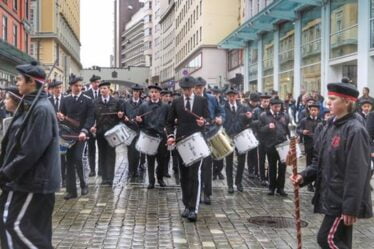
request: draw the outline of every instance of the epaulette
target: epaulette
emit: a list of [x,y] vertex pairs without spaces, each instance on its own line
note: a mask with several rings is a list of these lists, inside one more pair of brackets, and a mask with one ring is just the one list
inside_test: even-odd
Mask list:
[[92,98],[89,96],[83,93],[82,94],[83,96],[91,100]]

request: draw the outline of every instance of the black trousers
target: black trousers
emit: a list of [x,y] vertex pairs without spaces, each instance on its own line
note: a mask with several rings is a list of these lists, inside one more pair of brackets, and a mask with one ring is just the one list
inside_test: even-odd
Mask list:
[[101,169],[102,173],[102,182],[112,184],[113,182],[114,175],[115,169],[116,156],[115,147],[111,147],[107,141],[104,136],[104,134],[98,134],[97,137],[98,148],[99,162],[99,168]]
[[306,160],[306,166],[308,166],[312,164],[313,150],[313,146],[307,145],[304,144],[305,148]]
[[82,188],[86,187],[87,183],[86,183],[84,178],[83,161],[83,156],[86,145],[86,142],[77,142],[69,149],[68,150],[66,155],[67,157],[67,161],[66,163],[67,167],[66,190],[69,193],[73,195],[77,195],[76,180],[76,175],[76,171],[80,180],[80,184],[81,188]]
[[158,149],[157,154],[154,156],[147,155],[148,167],[148,175],[149,183],[151,184],[155,184],[155,162],[157,159],[157,168],[156,172],[158,180],[162,180],[164,175],[165,169],[165,167],[166,153],[170,152],[166,150],[166,138],[163,138],[160,143]]
[[130,146],[127,146],[127,151],[129,166],[129,176],[131,176],[137,173],[137,170],[140,158],[140,153],[137,149],[136,151],[135,145],[138,138],[138,136],[134,138]]
[[66,179],[66,154],[60,156],[61,160],[61,172],[62,182],[64,183]]
[[345,226],[343,221],[340,217],[328,216],[326,215],[323,220],[317,236],[317,240],[322,249],[338,248],[341,249],[352,249],[352,236],[353,226]]
[[278,189],[279,190],[284,189],[285,184],[286,164],[281,162],[280,159],[279,155],[274,146],[273,148],[267,149],[267,155],[269,163],[269,189],[272,190]]
[[[91,172],[95,173],[96,175],[96,141],[97,139],[91,134],[90,133],[90,138],[87,143],[88,145],[88,155],[90,168]],[[98,170],[98,174],[100,175],[102,174],[101,169],[99,164]]]
[[202,171],[202,187],[205,196],[211,196],[212,194],[212,175],[213,165],[213,161],[211,156],[209,156],[203,160]]
[[[235,180],[235,185],[237,185],[237,186],[242,184],[242,180],[245,164],[245,162],[246,154],[237,154],[236,151],[235,152],[237,156],[238,162]],[[228,187],[233,187],[233,164],[234,152],[232,153],[226,157],[226,174]]]
[[264,145],[260,144],[259,143],[258,150],[258,161],[260,177],[261,180],[268,180],[268,174],[266,174],[265,169],[266,152],[266,149]]
[[185,166],[182,159],[178,153],[179,164],[180,170],[180,180],[182,192],[182,200],[185,207],[197,213],[199,208],[201,189],[201,168],[204,160],[202,160],[193,164],[189,166]]
[[224,165],[224,160],[222,159],[220,160],[212,160],[213,162],[213,175],[217,176],[223,169]]
[[54,193],[50,194],[39,194],[24,192],[18,192],[6,190],[2,192],[0,199],[0,233],[1,249],[8,249],[12,248],[16,249],[35,248],[42,249],[52,249],[52,214],[55,201],[55,197]]
[[176,149],[174,149],[171,154],[172,154],[173,165],[173,169],[175,173],[178,173],[179,171],[179,164],[178,153]]
[[258,164],[258,147],[247,152],[247,159],[248,171],[250,175],[256,175],[257,177],[259,169]]

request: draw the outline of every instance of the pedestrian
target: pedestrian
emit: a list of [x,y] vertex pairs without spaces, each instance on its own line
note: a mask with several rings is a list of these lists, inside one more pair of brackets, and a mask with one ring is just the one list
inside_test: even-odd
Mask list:
[[372,204],[370,190],[370,145],[369,136],[365,128],[359,120],[354,116],[354,104],[357,100],[359,93],[354,85],[349,83],[331,83],[327,85],[328,91],[328,99],[327,104],[331,112],[334,117],[329,119],[326,124],[322,129],[315,143],[315,148],[316,154],[312,164],[296,176],[291,176],[291,181],[295,184],[300,184],[304,186],[314,181],[316,182],[315,194],[313,199],[314,211],[325,215],[318,233],[317,238],[318,244],[323,248],[352,248],[352,225],[357,222],[357,218],[367,218],[372,217]]
[[1,248],[5,249],[18,248],[41,248],[52,249],[52,216],[55,200],[55,192],[59,191],[61,178],[60,169],[58,126],[54,110],[47,97],[47,93],[43,91],[43,86],[46,75],[44,71],[35,61],[30,64],[20,65],[15,68],[19,73],[16,84],[20,94],[23,98],[10,126],[2,141],[0,160],[0,186],[2,190],[0,198],[0,234]]

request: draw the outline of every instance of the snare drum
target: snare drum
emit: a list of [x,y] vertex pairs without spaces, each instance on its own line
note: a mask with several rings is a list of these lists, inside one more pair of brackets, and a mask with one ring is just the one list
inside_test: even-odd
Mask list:
[[127,135],[124,131],[123,126],[123,124],[118,124],[111,129],[106,132],[105,132],[104,136],[111,147],[115,147],[121,144],[123,144],[128,136]]
[[71,136],[77,136],[78,138],[78,134],[75,133],[71,128],[66,125],[62,124],[59,124],[59,136],[60,154],[62,154],[63,155],[67,153],[68,149],[70,149],[77,141],[72,138],[68,137]]
[[158,148],[162,139],[159,137],[154,137],[147,134],[143,132],[140,132],[140,134],[135,146],[138,151],[143,153],[147,155],[151,155],[152,156],[157,154]]
[[207,139],[209,148],[210,148],[212,155],[213,159],[217,160],[221,160],[234,151],[234,146],[232,141],[225,131],[221,126],[219,129],[214,135]]
[[124,144],[128,146],[130,146],[134,139],[137,135],[137,132],[130,128],[126,125],[121,123],[122,124],[120,124],[123,131],[126,137],[125,136]]
[[176,146],[177,150],[181,157],[183,161],[185,166],[190,166],[196,162],[205,158],[209,156],[211,152],[210,151],[208,146],[201,132],[196,132],[189,136],[190,137],[185,138],[177,143]]
[[238,134],[233,138],[235,146],[238,152],[238,154],[243,154],[250,150],[251,150],[257,147],[259,143],[258,142],[258,141],[254,135],[252,129],[249,128],[244,130]]
[[[281,162],[284,163],[286,162],[286,160],[289,150],[289,141],[286,141],[282,143],[275,146],[276,149],[279,155],[280,159]],[[298,142],[296,145],[296,150],[297,158],[300,158],[302,156],[300,146]]]

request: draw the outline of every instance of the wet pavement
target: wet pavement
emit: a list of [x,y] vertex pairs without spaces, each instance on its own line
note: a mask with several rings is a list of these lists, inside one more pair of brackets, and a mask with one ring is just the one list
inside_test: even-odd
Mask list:
[[[117,147],[117,167],[114,188],[100,185],[100,178],[90,178],[89,195],[67,201],[63,200],[64,190],[58,193],[53,218],[53,244],[57,248],[207,248],[296,248],[296,232],[293,224],[288,228],[278,228],[264,227],[249,223],[248,219],[257,216],[279,216],[292,218],[294,210],[293,199],[293,189],[287,180],[286,192],[290,195],[285,198],[278,196],[268,196],[266,188],[261,187],[258,181],[249,178],[246,170],[243,184],[244,192],[227,193],[226,180],[217,180],[213,182],[212,205],[201,204],[197,223],[192,223],[180,217],[183,207],[180,189],[176,183],[175,177],[165,178],[168,187],[162,188],[156,185],[155,189],[147,190],[146,174],[141,175],[134,181],[128,181],[127,173],[126,147]],[[319,215],[313,214],[311,202],[312,194],[303,189],[301,193],[302,209],[301,218],[309,224],[302,230],[303,236],[303,248],[319,248],[316,242],[316,234],[323,217]],[[374,219],[360,220],[354,229],[354,248],[374,248]],[[304,162],[302,158],[300,165]]]

